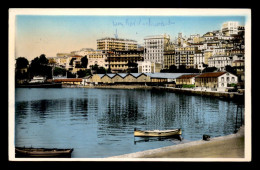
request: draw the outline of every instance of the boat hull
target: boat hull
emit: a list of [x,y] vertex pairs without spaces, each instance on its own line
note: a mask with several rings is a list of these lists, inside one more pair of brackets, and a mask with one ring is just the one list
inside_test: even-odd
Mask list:
[[181,135],[182,133],[181,129],[173,129],[175,130],[159,131],[147,131],[135,130],[134,132],[134,136],[139,137],[168,137],[172,136]]
[[49,158],[53,157],[58,158],[70,158],[72,153],[73,149],[54,149],[36,148],[15,148],[15,151],[16,157],[27,157],[44,158]]

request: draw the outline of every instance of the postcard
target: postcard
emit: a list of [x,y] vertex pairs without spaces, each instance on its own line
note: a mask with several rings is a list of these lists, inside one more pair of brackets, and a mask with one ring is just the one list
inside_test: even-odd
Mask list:
[[44,9],[10,8],[9,13],[9,93],[9,140],[9,161],[141,161],[184,162],[188,161],[247,162],[251,161],[251,37],[251,9],[220,9],[132,8],[122,9],[118,8]]

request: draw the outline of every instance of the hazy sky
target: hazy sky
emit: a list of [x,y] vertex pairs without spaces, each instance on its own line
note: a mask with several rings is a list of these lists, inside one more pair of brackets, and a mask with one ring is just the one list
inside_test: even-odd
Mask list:
[[52,57],[56,56],[56,53],[65,52],[69,52],[82,49],[80,48],[91,48],[96,49],[97,45],[96,40],[105,37],[115,37],[116,29],[119,38],[124,38],[136,40],[139,44],[143,44],[144,36],[166,34],[170,35],[172,42],[177,36],[179,32],[181,32],[188,37],[192,34],[198,34],[202,35],[209,31],[217,30],[221,29],[222,24],[227,21],[238,21],[240,25],[245,25],[245,16],[239,16],[221,17],[213,16],[194,16],[190,17],[186,16],[58,16],[36,15],[16,15],[15,57],[25,57],[30,60],[44,53],[48,57]]

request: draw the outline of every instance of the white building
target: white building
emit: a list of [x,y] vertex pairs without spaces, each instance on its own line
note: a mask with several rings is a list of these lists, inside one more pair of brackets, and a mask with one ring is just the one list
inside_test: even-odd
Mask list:
[[137,62],[138,66],[138,73],[154,73],[161,72],[159,71],[163,68],[162,67],[161,63],[156,63],[149,61],[141,61],[143,62],[139,61],[141,62]]
[[224,70],[226,65],[228,65],[232,66],[232,64],[233,60],[231,56],[221,55],[214,55],[216,56],[212,56],[208,59],[208,63],[209,67],[215,67],[219,69],[221,71],[223,71]]
[[155,63],[161,63],[164,69],[164,52],[166,48],[170,43],[170,36],[165,34],[164,35],[150,36],[145,37],[144,40],[144,61],[149,61]]
[[204,69],[203,64],[204,62],[205,64],[205,60],[204,53],[195,53],[194,56],[194,68],[196,68],[202,70]]
[[101,50],[95,50],[90,52],[86,55],[88,59],[88,64],[87,68],[91,68],[89,67],[97,64],[99,67],[103,67],[107,69],[108,69],[109,65],[108,67],[108,62],[106,61],[108,56],[108,53],[105,52]]
[[223,48],[214,48],[213,51],[212,55],[226,55],[227,53],[227,49]]
[[227,22],[226,22],[222,24],[222,28],[221,29],[224,35],[228,36],[233,35],[237,35],[238,33],[238,26],[239,26],[237,21],[229,21]]
[[238,77],[235,75],[231,73],[227,72],[226,73],[218,77],[218,91],[225,91],[225,90],[228,86],[230,84],[237,84],[238,82]]

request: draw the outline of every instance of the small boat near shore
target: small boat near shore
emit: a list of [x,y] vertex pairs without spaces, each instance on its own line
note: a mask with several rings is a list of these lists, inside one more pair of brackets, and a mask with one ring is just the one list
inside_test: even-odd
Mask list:
[[168,137],[172,136],[181,135],[182,133],[181,129],[164,130],[146,130],[144,131],[135,129],[134,132],[134,136],[137,137]]
[[59,158],[70,158],[72,153],[73,149],[66,149],[48,148],[30,148],[20,147],[16,147],[15,150],[16,157],[26,157],[43,158],[48,158],[52,157]]

